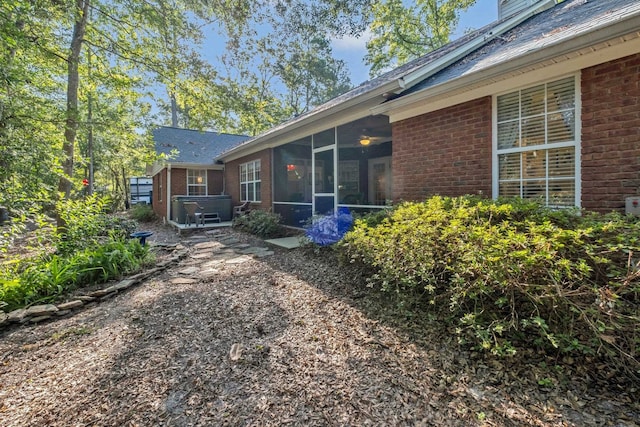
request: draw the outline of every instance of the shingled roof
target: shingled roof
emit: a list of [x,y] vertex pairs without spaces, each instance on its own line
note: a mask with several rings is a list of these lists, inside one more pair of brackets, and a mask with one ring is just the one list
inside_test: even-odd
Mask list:
[[[201,131],[171,127],[158,127],[152,131],[156,153],[167,155],[171,163],[210,164],[214,163],[214,159],[222,153],[235,147],[247,140],[250,136]],[[173,157],[174,152],[177,152],[177,157]]]
[[402,94],[404,95],[425,89],[511,61],[516,58],[542,50],[565,41],[609,26],[623,19],[640,15],[640,0],[569,0],[534,16],[470,54]]

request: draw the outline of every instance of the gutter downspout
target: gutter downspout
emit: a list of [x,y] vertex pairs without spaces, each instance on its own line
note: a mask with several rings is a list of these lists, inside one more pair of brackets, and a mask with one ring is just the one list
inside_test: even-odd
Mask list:
[[171,164],[169,164],[171,163],[167,164],[167,185],[166,204],[167,202],[166,210],[166,214],[167,222],[171,220],[170,212],[171,206]]

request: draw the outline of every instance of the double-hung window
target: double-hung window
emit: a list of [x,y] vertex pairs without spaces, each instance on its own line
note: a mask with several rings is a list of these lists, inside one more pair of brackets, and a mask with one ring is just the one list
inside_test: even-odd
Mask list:
[[207,195],[207,171],[203,169],[187,169],[187,192],[189,196],[202,196]]
[[261,200],[261,177],[260,179],[261,165],[260,160],[256,160],[251,162],[245,163],[240,165],[240,181],[241,193],[240,195],[241,201],[260,202]]
[[494,130],[495,140],[494,161],[494,196],[513,196],[529,199],[536,199],[549,206],[566,207],[579,205],[579,122],[578,93],[576,79],[574,76],[509,93],[495,97],[494,109],[495,113]]

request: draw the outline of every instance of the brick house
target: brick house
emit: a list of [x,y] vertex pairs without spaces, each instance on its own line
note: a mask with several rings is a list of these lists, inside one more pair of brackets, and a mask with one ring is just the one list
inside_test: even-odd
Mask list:
[[226,187],[236,203],[245,199],[281,214],[288,225],[301,226],[314,213],[325,213],[343,206],[360,213],[379,208],[392,201],[421,200],[432,195],[484,194],[489,197],[512,196],[538,199],[551,206],[573,206],[600,211],[624,211],[626,197],[640,195],[640,3],[636,0],[499,0],[500,20],[362,85],[310,111],[249,140],[218,157],[225,163]]
[[217,133],[170,127],[158,127],[152,131],[156,154],[161,155],[161,159],[150,167],[149,173],[153,178],[152,189],[152,204],[154,212],[161,218],[171,220],[176,218],[176,213],[172,211],[172,205],[171,201],[177,197],[188,197],[203,198],[225,194],[226,190],[225,186],[224,165],[214,160],[221,153],[234,147],[249,138],[248,136]]

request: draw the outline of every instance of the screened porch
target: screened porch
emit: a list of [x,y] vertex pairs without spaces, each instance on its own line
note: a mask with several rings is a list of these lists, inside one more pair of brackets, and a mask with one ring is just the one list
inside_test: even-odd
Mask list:
[[347,207],[351,212],[364,213],[381,208],[391,203],[392,193],[392,181],[391,164],[392,148],[391,127],[386,116],[371,116],[340,126],[329,129],[275,148],[273,162],[273,210],[281,215],[285,224],[294,227],[304,227],[313,215],[332,213],[339,207]]

